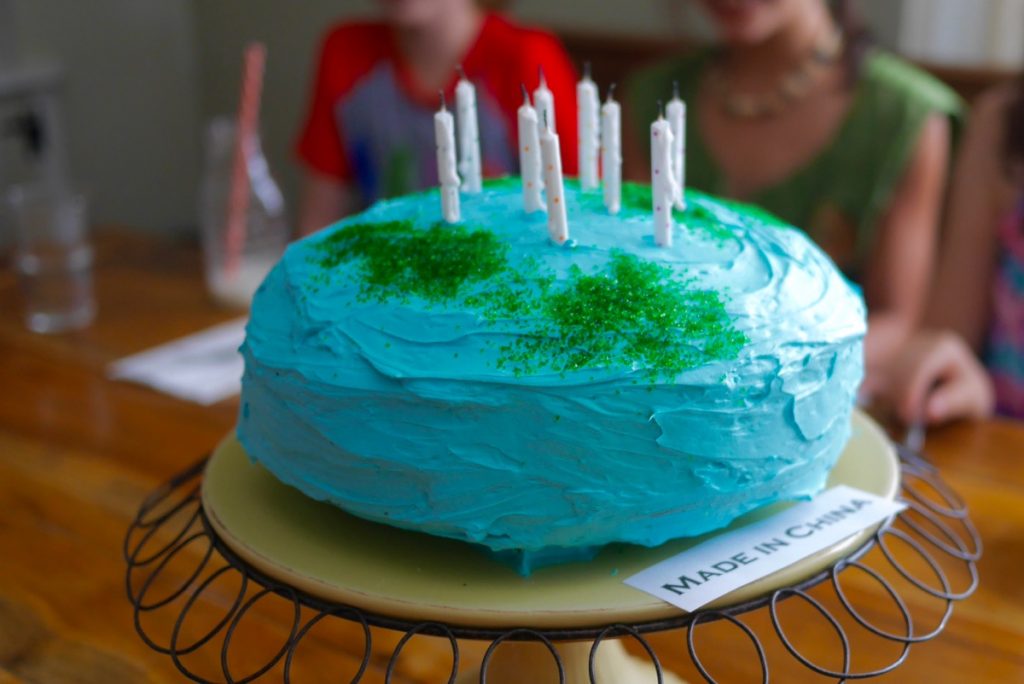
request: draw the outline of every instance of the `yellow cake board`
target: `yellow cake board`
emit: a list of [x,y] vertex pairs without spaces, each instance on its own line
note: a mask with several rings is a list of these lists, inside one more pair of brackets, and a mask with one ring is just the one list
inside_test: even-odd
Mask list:
[[[217,448],[208,463],[202,486],[202,504],[214,530],[232,550],[263,573],[308,594],[375,613],[411,621],[437,621],[471,627],[585,628],[620,623],[640,623],[679,616],[679,609],[623,584],[622,580],[707,538],[676,540],[655,548],[616,544],[604,548],[594,560],[544,568],[525,578],[473,545],[373,523],[348,514],[331,505],[313,500],[277,480],[264,468],[251,462],[232,432]],[[846,484],[892,500],[899,490],[899,465],[894,449],[878,425],[859,411],[853,416],[853,435],[828,481],[829,486]],[[719,608],[742,603],[808,579],[859,548],[876,530],[872,527],[798,563],[730,593],[708,606]],[[775,504],[743,516],[727,530],[759,520],[792,504]]]

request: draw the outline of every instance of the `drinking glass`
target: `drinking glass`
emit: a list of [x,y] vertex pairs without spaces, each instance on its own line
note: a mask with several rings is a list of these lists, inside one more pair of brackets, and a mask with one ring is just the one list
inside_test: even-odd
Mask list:
[[200,223],[207,288],[215,300],[229,306],[247,308],[255,291],[282,254],[290,237],[283,196],[269,169],[258,135],[250,140],[244,178],[248,200],[245,215],[245,233],[232,267],[227,241],[229,203],[231,199],[232,179],[236,136],[235,127],[230,120],[219,118],[212,121],[207,128],[205,169],[200,190]]
[[96,311],[92,282],[93,251],[88,239],[86,197],[79,193],[42,186],[19,186],[10,191],[7,198],[15,234],[14,265],[24,297],[25,323],[30,330],[44,334],[65,332],[86,327],[93,321]]

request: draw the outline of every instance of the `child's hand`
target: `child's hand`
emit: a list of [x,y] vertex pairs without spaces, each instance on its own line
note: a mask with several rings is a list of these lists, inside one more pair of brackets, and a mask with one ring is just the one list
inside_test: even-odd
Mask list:
[[937,424],[960,418],[978,418],[988,416],[993,412],[995,399],[992,383],[986,371],[967,344],[956,334],[944,331],[920,331],[911,338],[891,364],[886,392],[900,418],[908,424],[922,419],[929,424]]

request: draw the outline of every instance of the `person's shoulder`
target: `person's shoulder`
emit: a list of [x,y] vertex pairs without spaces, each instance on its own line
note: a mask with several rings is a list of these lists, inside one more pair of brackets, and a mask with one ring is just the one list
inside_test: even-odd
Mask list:
[[627,77],[624,90],[626,102],[631,111],[629,115],[637,122],[653,120],[657,115],[657,101],[667,101],[672,95],[674,87],[677,83],[681,97],[688,102],[696,97],[701,75],[709,63],[712,54],[710,49],[700,49],[682,55],[662,60],[638,69]]
[[674,88],[677,83],[681,97],[688,102],[696,97],[701,77],[714,56],[711,48],[699,48],[688,52],[658,61],[638,69],[627,78],[625,90],[627,99],[631,105],[642,110],[650,109],[652,113],[658,100],[666,100],[671,97]]
[[392,43],[388,26],[380,22],[364,21],[337,23],[325,32],[320,48],[319,67],[319,75],[321,86],[331,91],[335,97],[341,97],[359,82],[362,77],[371,72],[380,61],[387,58]]
[[481,39],[492,48],[519,50],[528,50],[535,49],[564,51],[561,41],[555,34],[542,28],[521,24],[499,13],[491,12],[486,15],[482,29]]
[[902,109],[915,109],[931,112],[941,112],[957,118],[963,114],[964,104],[959,95],[949,86],[931,74],[896,55],[881,49],[874,49],[865,57],[861,76],[870,94],[878,101],[891,106],[898,106]]
[[658,61],[638,69],[629,79],[631,86],[635,86],[643,84],[663,84],[678,81],[681,87],[694,86],[710,60],[712,52],[708,47],[690,51],[682,55],[675,56]]
[[[478,39],[479,50],[473,50],[475,66],[484,65],[493,72],[491,76],[492,80],[502,92],[514,92],[514,96],[507,102],[517,108],[520,101],[518,96],[520,83],[534,84],[539,68],[544,71],[550,87],[564,97],[575,82],[576,72],[569,54],[557,36],[543,29],[519,24],[497,13],[488,13]],[[501,65],[501,69],[496,69],[494,65]]]
[[348,55],[374,51],[384,44],[388,36],[389,29],[383,22],[367,20],[361,21],[352,21],[340,22],[333,25],[324,33],[322,41],[322,50],[326,53]]

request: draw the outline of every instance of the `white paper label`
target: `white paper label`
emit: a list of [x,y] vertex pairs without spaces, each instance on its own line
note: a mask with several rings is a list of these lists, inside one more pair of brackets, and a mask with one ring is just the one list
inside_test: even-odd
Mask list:
[[692,611],[734,590],[802,560],[894,515],[906,508],[905,504],[887,499],[841,484],[826,491],[809,501],[800,503],[776,515],[711,539],[626,579],[625,583],[687,611]]
[[123,359],[111,364],[107,371],[110,378],[144,384],[176,397],[204,405],[210,405],[239,393],[245,363],[238,350],[244,340],[246,318],[228,322]]

